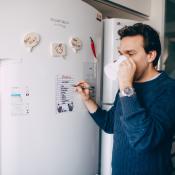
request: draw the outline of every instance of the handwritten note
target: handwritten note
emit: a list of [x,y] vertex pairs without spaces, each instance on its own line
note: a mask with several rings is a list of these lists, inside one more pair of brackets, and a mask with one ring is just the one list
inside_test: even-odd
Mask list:
[[56,78],[56,109],[57,113],[69,112],[73,111],[74,107],[73,96],[73,87],[74,81],[72,77],[67,75],[60,75],[62,76],[57,75]]

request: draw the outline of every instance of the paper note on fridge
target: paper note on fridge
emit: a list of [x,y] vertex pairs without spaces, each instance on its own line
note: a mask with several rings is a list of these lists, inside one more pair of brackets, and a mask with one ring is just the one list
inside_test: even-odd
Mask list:
[[72,112],[74,108],[73,92],[73,88],[74,80],[71,76],[67,75],[57,75],[56,78],[56,109],[57,113],[70,112]]

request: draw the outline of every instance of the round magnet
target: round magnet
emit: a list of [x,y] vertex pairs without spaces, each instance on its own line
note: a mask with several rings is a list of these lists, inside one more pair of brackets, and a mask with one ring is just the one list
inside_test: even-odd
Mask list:
[[33,48],[34,47],[38,45],[40,41],[40,37],[39,34],[32,32],[27,34],[24,36],[24,41],[23,41],[25,46],[30,49],[28,50],[31,52]]
[[70,38],[69,42],[70,46],[75,52],[79,51],[82,47],[82,41],[77,37],[73,37],[71,38]]

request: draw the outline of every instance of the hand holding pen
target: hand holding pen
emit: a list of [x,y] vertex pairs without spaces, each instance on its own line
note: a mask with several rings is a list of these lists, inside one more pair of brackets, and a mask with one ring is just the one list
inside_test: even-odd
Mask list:
[[90,97],[90,90],[94,89],[94,87],[92,87],[85,81],[80,81],[79,83],[74,86],[75,87],[77,92],[79,93],[87,108],[90,113],[94,113],[97,110],[98,106],[96,102]]
[[76,87],[75,88],[76,92],[78,92],[83,100],[86,101],[88,101],[90,98],[90,90],[93,90],[94,88],[95,87],[91,87],[86,81],[81,81],[77,84],[72,86]]

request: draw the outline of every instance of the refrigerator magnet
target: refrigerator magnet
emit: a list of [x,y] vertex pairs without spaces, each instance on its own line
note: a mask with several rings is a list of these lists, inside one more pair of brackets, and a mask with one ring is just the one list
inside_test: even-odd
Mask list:
[[77,53],[80,49],[81,51],[82,45],[82,41],[77,37],[72,37],[71,39],[70,37],[69,43],[71,48],[72,48],[75,53]]
[[63,43],[52,43],[50,46],[50,48],[51,56],[56,57],[61,57],[65,58],[66,54],[66,45]]
[[24,41],[23,39],[24,44],[28,49],[31,53],[32,51],[32,49],[39,44],[40,40],[40,38],[39,34],[32,32],[30,33],[29,33],[24,36]]
[[91,48],[94,58],[94,62],[97,63],[96,51],[95,44],[91,36],[90,39],[91,45],[90,43]]
[[97,20],[101,22],[102,20],[102,14],[101,13],[97,13],[96,18]]

